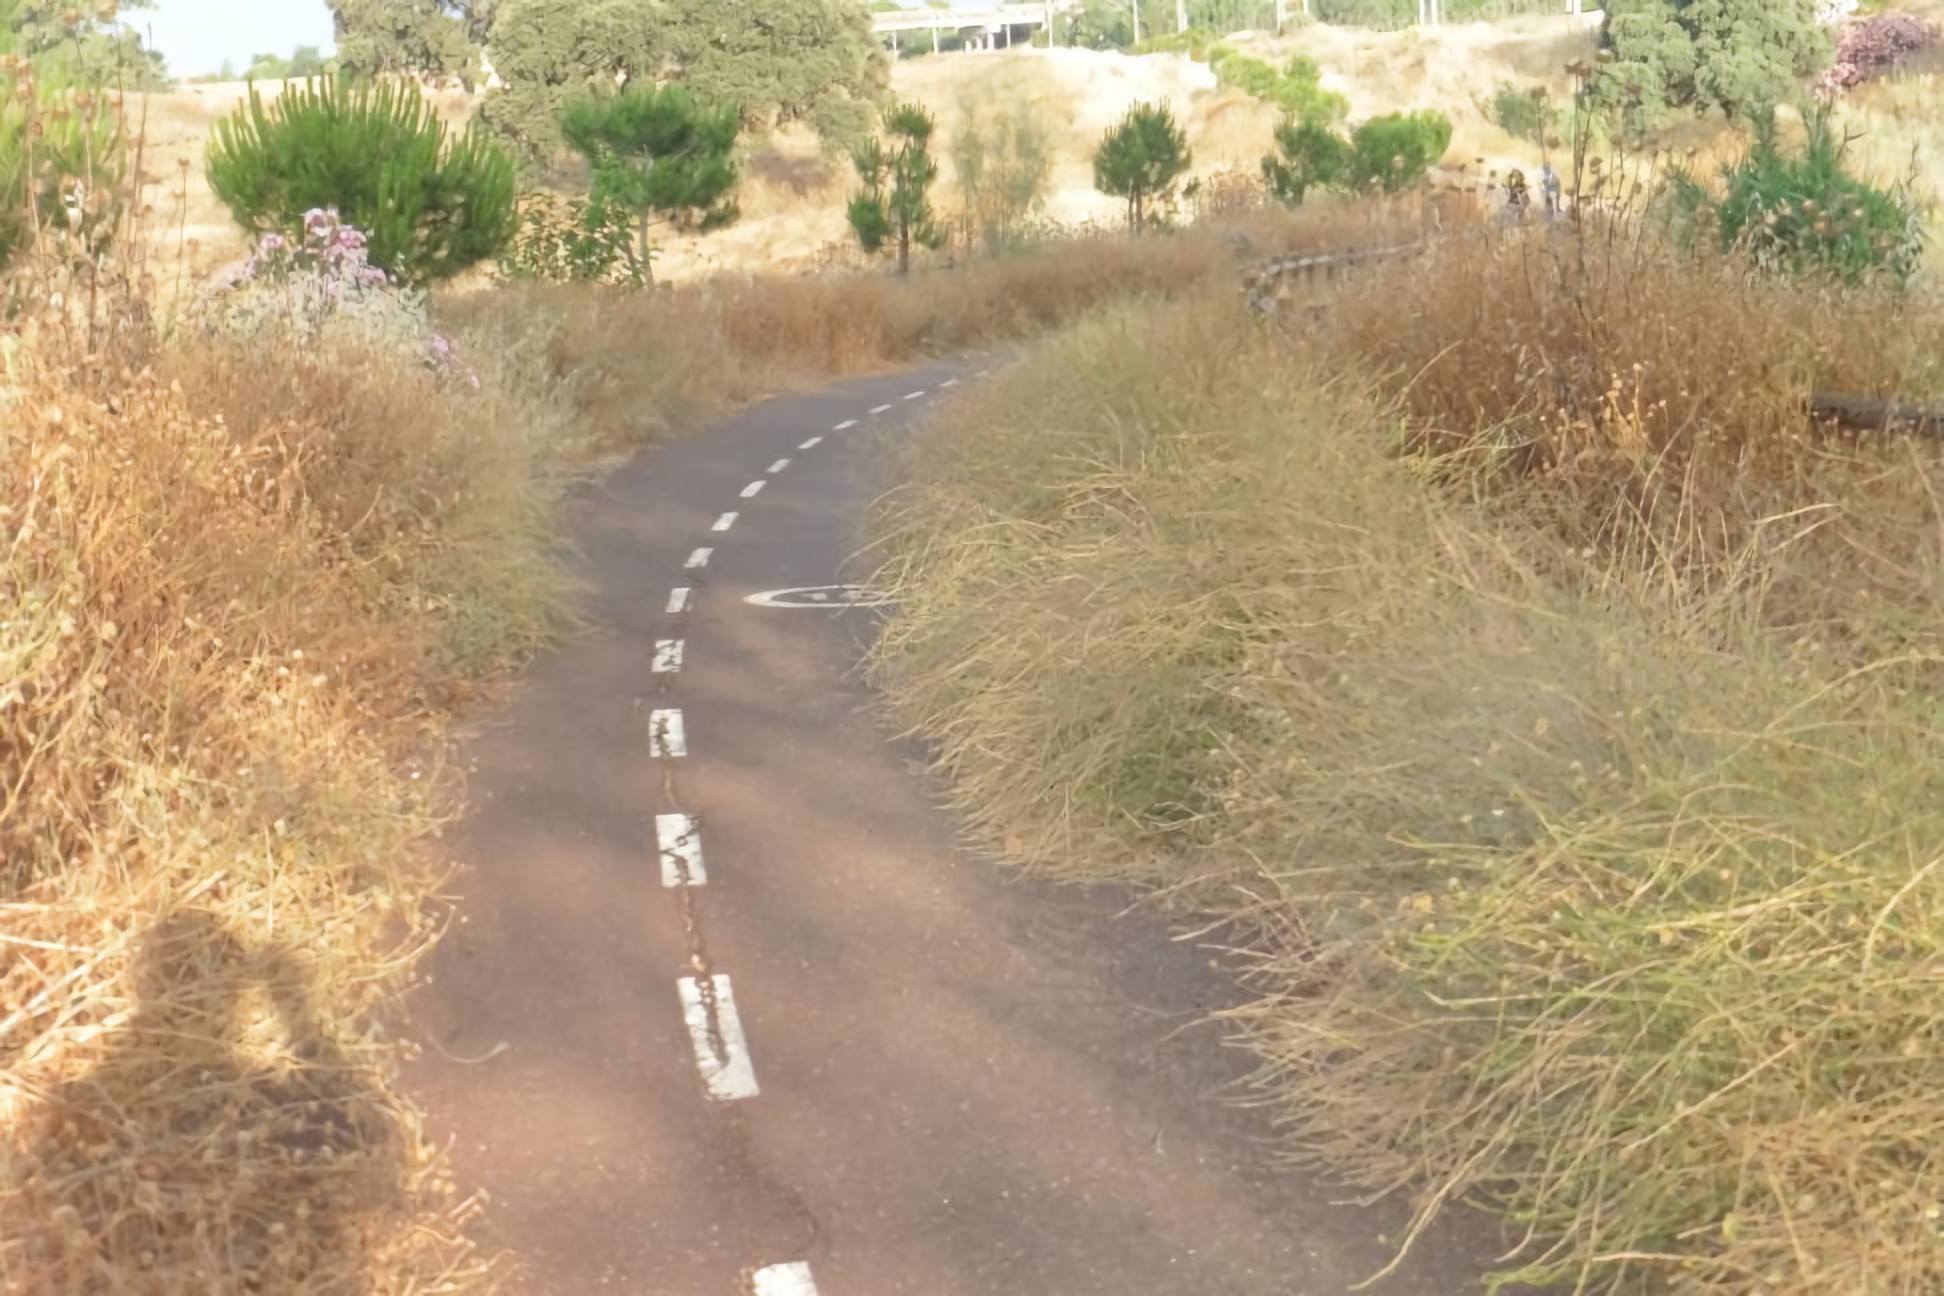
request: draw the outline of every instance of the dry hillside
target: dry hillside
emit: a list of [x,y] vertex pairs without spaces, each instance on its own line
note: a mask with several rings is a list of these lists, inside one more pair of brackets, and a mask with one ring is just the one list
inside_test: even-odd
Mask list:
[[[906,59],[894,67],[894,90],[931,108],[939,122],[940,206],[949,213],[957,206],[950,157],[961,121],[1025,107],[1054,140],[1054,163],[1046,216],[1065,225],[1115,221],[1119,204],[1093,190],[1089,157],[1100,134],[1136,100],[1169,99],[1195,147],[1195,173],[1256,170],[1277,114],[1268,105],[1217,85],[1209,68],[1180,55],[1128,56],[1084,50],[1020,50],[981,55],[959,54]],[[1348,98],[1353,119],[1398,110],[1435,107],[1452,116],[1457,128],[1449,160],[1452,175],[1533,162],[1532,151],[1489,122],[1483,106],[1503,82],[1567,89],[1564,66],[1594,49],[1591,28],[1569,17],[1461,24],[1391,33],[1314,25],[1280,38],[1240,35],[1231,42],[1266,60],[1304,52],[1322,65],[1324,84]],[[826,157],[810,133],[792,127],[757,143],[750,156],[739,224],[705,238],[670,238],[657,272],[678,280],[721,271],[807,271],[855,259],[841,209],[852,178],[843,160]],[[148,100],[150,139],[157,156],[148,169],[172,186],[187,159],[185,228],[193,267],[200,271],[240,255],[243,241],[202,180],[199,163],[214,120],[242,101],[242,85],[201,85]],[[1865,133],[1856,146],[1868,170],[1887,179],[1915,167],[1924,196],[1934,201],[1944,170],[1944,137],[1933,124],[1940,60],[1933,59],[1902,78],[1860,91],[1849,103],[1849,121]],[[1707,145],[1720,127],[1698,121],[1672,131],[1669,143]],[[471,111],[467,96],[455,92],[440,96],[440,110],[456,121]],[[1921,0],[1905,7],[1934,18],[1944,16],[1944,0]],[[177,210],[166,196],[157,207]]]

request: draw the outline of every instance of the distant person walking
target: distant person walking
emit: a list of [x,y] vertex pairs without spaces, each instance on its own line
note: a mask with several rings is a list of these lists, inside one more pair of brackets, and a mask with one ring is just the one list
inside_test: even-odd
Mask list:
[[1559,214],[1561,203],[1561,183],[1559,175],[1548,160],[1542,164],[1541,177],[1541,187],[1546,215],[1550,219]]
[[1522,170],[1514,167],[1508,174],[1505,183],[1506,202],[1505,207],[1507,221],[1514,223],[1522,223],[1529,208],[1530,200],[1530,192],[1527,180]]

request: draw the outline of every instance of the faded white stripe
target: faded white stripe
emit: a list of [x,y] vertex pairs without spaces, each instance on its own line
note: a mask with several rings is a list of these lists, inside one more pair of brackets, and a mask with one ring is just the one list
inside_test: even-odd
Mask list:
[[812,436],[799,445],[799,450],[807,450],[813,448],[823,440],[823,436]]
[[907,401],[918,399],[925,396],[926,392],[921,389],[907,394],[903,399]]
[[699,832],[690,816],[683,814],[657,814],[656,819],[657,840],[662,884],[668,888],[705,885],[707,881]]
[[847,419],[834,425],[833,431],[844,431],[856,426],[859,421],[855,419]]
[[687,755],[682,712],[677,708],[658,708],[651,711],[649,720],[650,732],[650,756],[655,757],[679,758]]
[[691,591],[689,587],[673,587],[670,592],[666,607],[666,614],[679,614],[686,611]]
[[694,549],[684,565],[686,569],[698,569],[706,566],[712,553],[712,549],[707,547],[701,547]]
[[[725,1101],[754,1097],[759,1092],[748,1047],[733,998],[730,981],[726,975],[715,975],[709,979],[714,1002],[716,1031],[711,1033],[709,1008],[698,979],[685,977],[677,982],[684,1015],[706,1092],[713,1099]],[[721,1049],[718,1053],[715,1036],[720,1038]]]
[[677,672],[681,669],[684,653],[684,641],[680,639],[658,639],[656,643],[651,669],[654,673],[670,673]]
[[733,510],[722,514],[710,528],[715,532],[726,532],[733,526],[739,514]]
[[892,407],[889,403],[876,406],[870,409],[869,413],[873,415],[878,415],[889,411]]
[[791,460],[787,457],[776,460],[767,470],[770,475],[774,475],[780,473],[789,467]]
[[759,479],[752,482],[741,491],[741,497],[745,499],[753,498],[761,492],[766,484],[766,479]]
[[808,1262],[793,1262],[769,1266],[759,1270],[753,1275],[753,1296],[816,1296],[817,1290]]

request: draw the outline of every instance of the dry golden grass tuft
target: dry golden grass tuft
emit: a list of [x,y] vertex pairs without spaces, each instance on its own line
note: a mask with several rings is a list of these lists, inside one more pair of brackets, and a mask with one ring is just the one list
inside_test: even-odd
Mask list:
[[1842,1291],[1919,1295],[1944,1286],[1944,995],[1944,718],[1944,469],[1932,445],[1851,445],[1813,436],[1795,402],[1811,383],[1925,382],[1932,306],[1736,282],[1641,251],[1610,281],[1548,266],[1546,249],[1516,242],[1450,250],[1436,266],[1346,287],[1332,332],[1281,334],[1249,324],[1224,295],[1103,314],[1068,332],[923,433],[877,527],[899,603],[875,669],[910,723],[930,737],[980,838],[995,850],[1074,879],[1135,878],[1222,922],[1257,999],[1230,1017],[1260,1055],[1259,1094],[1284,1124],[1293,1151],[1370,1192],[1408,1194],[1423,1221],[1461,1199],[1500,1209],[1527,1230],[1502,1277],[1587,1291],[1799,1296]]
[[[439,916],[423,903],[437,878],[415,845],[440,819],[446,789],[434,763],[437,723],[420,698],[439,676],[442,616],[412,608],[421,584],[437,585],[450,538],[431,517],[352,517],[343,506],[359,475],[356,439],[299,402],[272,418],[214,422],[181,387],[148,370],[76,375],[15,350],[0,520],[6,531],[0,767],[4,772],[0,1049],[0,1273],[10,1291],[141,1290],[164,1292],[487,1289],[498,1267],[474,1252],[462,1229],[476,1204],[460,1200],[388,1076],[394,1048],[373,1021],[435,934]],[[200,358],[196,381],[238,389],[287,364],[291,387],[328,371],[288,356]],[[367,367],[363,381],[420,405],[413,434],[437,442],[441,395]],[[509,623],[535,611],[502,605]]]

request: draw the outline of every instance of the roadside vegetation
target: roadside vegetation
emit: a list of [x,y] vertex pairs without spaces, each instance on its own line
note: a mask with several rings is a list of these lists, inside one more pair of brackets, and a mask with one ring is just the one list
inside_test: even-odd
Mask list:
[[[1805,418],[1812,389],[1944,399],[1944,321],[1921,275],[1923,194],[1872,180],[1835,116],[1800,138],[1774,126],[1781,81],[1920,112],[1897,70],[1927,44],[1907,24],[1824,39],[1764,10],[1765,58],[1728,60],[1692,6],[1616,5],[1611,60],[1575,71],[1571,109],[1510,90],[1493,111],[1541,148],[1565,125],[1582,218],[1552,233],[1468,231],[1275,327],[1244,312],[1237,271],[1277,253],[1389,244],[1424,232],[1423,187],[1455,142],[1436,109],[1352,116],[1314,62],[1201,47],[1227,84],[1288,114],[1235,184],[1189,175],[1199,141],[1163,100],[1066,139],[1036,104],[967,97],[947,140],[926,106],[893,101],[860,4],[816,0],[772,32],[760,4],[337,1],[344,74],[237,106],[177,189],[208,176],[250,252],[204,280],[152,252],[166,208],[115,76],[164,74],[123,26],[0,3],[9,107],[0,112],[0,258],[5,259],[0,693],[0,1287],[60,1292],[122,1281],[163,1291],[486,1292],[515,1272],[469,1240],[481,1203],[457,1191],[393,1076],[403,1050],[395,1001],[450,917],[434,839],[464,794],[445,757],[450,720],[573,625],[558,507],[570,482],[769,391],[969,348],[1058,334],[922,437],[875,525],[901,605],[877,657],[877,677],[938,753],[988,847],[1067,877],[1136,879],[1221,926],[1257,999],[1232,1015],[1294,1147],[1365,1190],[1494,1207],[1530,1230],[1503,1276],[1608,1291],[1928,1293],[1942,1285],[1944,732],[1944,482],[1934,444],[1835,436]],[[854,170],[856,191],[829,202],[880,272],[655,284],[663,233],[729,230],[759,134],[796,121]],[[1752,122],[1745,158],[1603,171],[1591,142],[1697,107]],[[1131,236],[1054,237],[1047,179],[1062,149],[1126,210]],[[469,126],[446,125],[403,73],[476,77],[489,27],[500,84]],[[1329,21],[1387,21],[1395,0],[1317,2]],[[616,64],[651,53],[669,84],[615,83]],[[1611,78],[1658,51],[1685,74]],[[1207,2],[1213,29],[1236,30],[1248,5]]]

